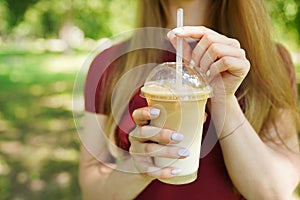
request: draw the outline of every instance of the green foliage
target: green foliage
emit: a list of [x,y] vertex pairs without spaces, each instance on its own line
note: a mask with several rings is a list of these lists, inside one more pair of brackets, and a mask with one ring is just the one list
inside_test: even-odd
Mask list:
[[47,199],[51,200],[58,199],[81,199],[78,178],[79,143],[73,121],[71,109],[72,101],[72,92],[76,69],[79,69],[79,64],[83,62],[86,56],[82,54],[65,55],[50,53],[44,54],[40,54],[28,52],[0,52],[0,85],[2,86],[0,94],[0,103],[1,107],[0,118],[0,200],[21,199],[32,200]]
[[[98,39],[104,37],[108,37],[133,27],[134,21],[134,15],[136,7],[136,0],[90,0],[86,1],[78,0],[6,0],[0,0],[0,36],[28,37],[39,38],[57,38],[63,27],[69,24],[76,26],[83,30],[87,38]],[[276,32],[280,38],[285,38],[290,43],[296,40],[300,44],[300,1],[296,0],[266,0],[270,11]]]
[[297,41],[299,46],[300,42],[300,36],[299,38],[300,32],[300,1],[298,0],[267,0],[268,6],[271,16],[273,22],[273,26],[279,38],[285,40],[290,44],[295,45],[295,41]]
[[135,0],[129,0],[124,1],[118,0],[91,0],[87,1],[77,0],[29,0],[25,1],[19,0],[2,0],[0,3],[0,21],[5,24],[0,25],[0,35],[11,35],[15,37],[30,37],[57,38],[60,32],[64,26],[70,24],[78,27],[84,31],[86,37],[96,39],[111,36],[119,31],[125,30],[132,26],[134,13],[132,10],[135,9]]
[[22,0],[16,0],[12,1],[6,0],[5,2],[9,11],[9,17],[8,15],[9,23],[12,27],[13,26],[17,25],[21,20],[23,20],[24,15],[28,8],[38,1],[39,0],[28,0],[24,1]]

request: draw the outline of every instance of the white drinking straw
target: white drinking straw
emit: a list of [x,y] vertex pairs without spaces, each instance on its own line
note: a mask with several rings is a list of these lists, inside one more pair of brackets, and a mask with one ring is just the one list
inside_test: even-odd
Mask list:
[[[177,37],[177,41],[176,56],[176,82],[177,88],[181,88],[182,86],[182,66],[183,66],[182,62],[183,52],[182,54],[183,48],[183,38],[179,37]],[[177,10],[177,28],[179,27],[183,27],[183,10],[184,9],[180,8],[178,9]]]

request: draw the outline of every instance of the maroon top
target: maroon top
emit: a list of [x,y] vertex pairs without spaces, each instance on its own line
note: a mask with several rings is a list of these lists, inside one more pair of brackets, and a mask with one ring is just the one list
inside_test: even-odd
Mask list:
[[[150,200],[157,199],[183,199],[187,198],[192,199],[224,199],[229,200],[240,199],[244,199],[233,187],[225,166],[220,145],[216,138],[216,132],[210,122],[210,117],[208,117],[203,129],[203,141],[214,140],[216,143],[209,152],[202,149],[206,147],[206,144],[202,144],[202,148],[201,153],[208,154],[205,156],[201,156],[197,179],[192,183],[184,185],[172,185],[163,183],[157,180],[152,181],[145,190],[140,193],[136,199]],[[120,66],[115,64],[119,58],[115,55],[122,55],[127,44],[123,43],[122,44],[114,46],[104,51],[97,56],[92,63],[86,80],[85,93],[85,107],[86,111],[104,114],[107,114],[106,108],[99,108],[99,102],[104,99],[102,91],[107,86],[103,86],[103,80],[109,80],[109,75]],[[139,95],[140,91],[137,92],[129,103],[129,113],[124,115],[116,130],[117,145],[123,149],[128,151],[130,144],[128,140],[128,134],[135,126],[131,116],[134,109],[147,106],[147,102]],[[166,51],[161,62],[174,61],[175,57],[174,53]],[[104,82],[105,84],[109,84],[109,82]]]

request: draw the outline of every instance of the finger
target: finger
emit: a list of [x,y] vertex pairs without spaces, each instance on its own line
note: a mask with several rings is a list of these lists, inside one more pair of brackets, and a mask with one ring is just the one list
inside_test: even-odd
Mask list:
[[246,76],[250,69],[250,62],[246,59],[237,58],[235,57],[225,56],[223,57],[214,63],[210,66],[210,80],[214,79],[213,78],[213,77],[222,72],[227,71],[233,75],[241,78]]
[[132,116],[134,121],[138,126],[142,126],[148,124],[149,120],[154,119],[158,117],[160,113],[160,110],[158,108],[146,107],[142,107],[144,108],[139,108],[133,111]]
[[[182,58],[184,62],[190,62],[192,55],[192,49],[188,42],[183,38],[182,37],[183,41],[183,50],[182,54],[183,58]],[[170,32],[169,31],[168,35],[167,35],[170,40],[171,43],[176,50],[177,47],[177,38],[178,38],[174,33]]]
[[154,166],[153,159],[151,157],[141,156],[134,154],[132,154],[132,157],[134,161],[135,165],[139,172],[144,173],[146,173],[148,170],[148,168]]
[[163,144],[173,144],[181,142],[184,138],[184,135],[180,133],[174,132],[173,130],[160,128],[159,127],[149,126],[144,126],[142,127],[141,127],[139,132],[136,133],[140,135],[136,135],[136,137],[137,137],[149,140],[155,142]]
[[187,37],[192,38],[199,41],[199,43],[201,39],[204,39],[202,45],[206,46],[210,46],[208,45],[213,42],[217,43],[221,43],[240,48],[240,44],[238,40],[231,38],[229,38],[215,31],[210,29],[203,26],[183,26],[185,27],[176,28],[172,30],[167,34],[170,35],[175,35],[181,37]]
[[[222,37],[227,37],[211,29],[207,28],[203,26],[183,26],[185,27],[176,28],[170,31],[174,34],[181,37],[189,37],[194,39],[199,40],[205,35],[212,35]],[[225,42],[220,40],[219,40],[221,42]]]
[[141,127],[136,127],[129,135],[129,140],[133,142],[134,141],[150,141],[159,143],[164,144],[175,144],[181,142],[184,138],[183,134],[172,131],[174,130],[164,129],[152,126],[143,126]]
[[217,60],[225,56],[240,58],[244,58],[245,56],[245,51],[242,49],[218,43],[214,43],[210,45],[210,46],[207,50],[202,57],[202,58],[200,61],[201,70],[205,73],[206,73],[210,65],[211,65]]
[[151,157],[138,156],[134,156],[134,161],[135,159],[136,166],[140,172],[145,174],[151,178],[152,179],[164,179],[171,178],[179,174],[180,174],[181,170],[182,169],[169,167],[161,168],[155,166]]
[[150,157],[160,157],[176,159],[180,159],[188,157],[190,155],[190,151],[187,149],[180,147],[168,145],[163,145],[155,143],[143,143],[138,141],[134,141],[131,145],[129,150],[131,155],[134,155]]
[[204,34],[196,46],[193,51],[191,61],[192,59],[195,64],[195,66],[199,66],[202,67],[200,61],[202,58],[204,54],[212,44],[217,43],[226,45],[238,48],[240,48],[240,44],[237,40],[229,38],[223,35],[217,34],[213,34],[209,33],[211,34]]
[[147,175],[158,179],[166,179],[171,178],[181,173],[182,170],[179,168],[166,167],[164,168],[159,168],[155,166],[149,166],[146,173]]

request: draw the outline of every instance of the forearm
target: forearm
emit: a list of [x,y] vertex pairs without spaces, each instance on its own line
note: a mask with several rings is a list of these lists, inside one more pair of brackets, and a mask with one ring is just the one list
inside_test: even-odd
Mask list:
[[81,186],[83,199],[87,200],[100,199],[134,199],[147,185],[151,183],[151,179],[137,172],[133,173],[134,166],[131,158],[117,165],[108,165],[100,163],[86,164],[88,165],[82,164],[80,167],[80,184]]
[[[226,167],[231,178],[235,186],[247,199],[262,199],[267,197],[264,195],[273,195],[272,199],[281,198],[283,195],[286,200],[287,195],[291,195],[294,188],[296,187],[298,179],[295,175],[296,171],[290,160],[272,149],[262,141],[247,120],[242,112],[236,99],[232,98],[227,100],[224,110],[218,109],[218,102],[213,105],[211,110],[213,118],[218,134],[220,134],[220,138],[224,138],[220,142]],[[227,113],[224,115],[220,114],[220,112]],[[230,135],[226,137],[229,133]]]

